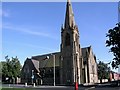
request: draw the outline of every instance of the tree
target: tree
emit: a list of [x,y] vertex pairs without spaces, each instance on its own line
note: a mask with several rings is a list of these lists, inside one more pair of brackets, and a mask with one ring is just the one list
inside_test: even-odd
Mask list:
[[108,67],[108,62],[107,64],[103,63],[105,62],[99,61],[97,65],[98,69],[98,80],[99,78],[101,83],[102,83],[102,79],[109,79],[109,78],[110,67]]
[[107,38],[108,36],[108,40],[106,40],[106,46],[109,47],[110,47],[110,52],[112,52],[114,56],[114,57],[112,61],[112,67],[114,68],[118,68],[118,65],[120,65],[120,23],[116,24],[117,26],[114,28],[109,30],[106,36]]
[[1,62],[2,66],[2,80],[3,82],[7,79],[5,78],[8,77],[8,70],[7,63],[4,61]]
[[[13,80],[14,79],[15,79],[14,82],[17,78],[18,77],[20,77],[20,74],[21,70],[20,72],[21,66],[21,65],[18,58],[17,57],[13,58],[13,56],[10,61],[10,57],[9,59],[7,55],[5,58],[7,60],[0,63],[2,63],[2,79],[4,83],[6,80],[9,80],[7,81],[12,82],[10,80],[14,81]],[[7,78],[8,78],[9,79],[7,79]]]

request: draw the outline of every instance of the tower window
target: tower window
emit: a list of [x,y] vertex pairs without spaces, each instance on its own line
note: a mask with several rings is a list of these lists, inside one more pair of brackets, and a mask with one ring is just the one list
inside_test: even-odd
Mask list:
[[67,33],[65,37],[65,46],[69,46],[70,44],[70,35]]

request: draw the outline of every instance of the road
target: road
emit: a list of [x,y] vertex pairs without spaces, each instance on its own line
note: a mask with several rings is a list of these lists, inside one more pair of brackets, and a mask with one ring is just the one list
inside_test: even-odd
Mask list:
[[[90,88],[86,87],[79,87],[79,90],[120,90],[120,87],[111,87],[113,88],[109,87],[103,87],[99,88],[101,87],[95,87],[97,88],[93,87],[88,87]],[[76,90],[72,87],[70,87],[62,88],[64,87],[61,87],[57,88],[34,88],[31,90]]]
[[[90,87],[92,88],[83,89],[86,90],[120,90],[120,87]],[[80,88],[79,90],[81,90]]]
[[[6,85],[3,85],[3,87],[8,87],[12,88],[10,87],[24,88],[30,88],[30,90],[32,89],[33,90],[75,90],[73,86],[38,86],[32,87],[34,86],[29,86],[25,87],[24,85],[16,85],[10,84],[12,85],[8,84],[4,84]],[[96,88],[95,86],[87,87],[79,86],[79,90],[120,90],[120,87],[110,87],[106,86],[102,87],[97,86]]]

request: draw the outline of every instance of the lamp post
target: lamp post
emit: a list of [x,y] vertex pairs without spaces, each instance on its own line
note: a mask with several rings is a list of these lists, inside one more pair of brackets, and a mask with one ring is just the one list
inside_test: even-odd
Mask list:
[[[54,82],[53,83],[55,87],[55,55],[54,54],[50,54],[53,56],[53,70],[54,78]],[[49,57],[48,55],[47,57]]]
[[53,64],[54,70],[54,87],[55,85],[55,55],[53,55],[53,60],[54,66]]
[[[54,87],[55,85],[55,55],[54,54],[50,54],[53,56],[53,68],[54,80]],[[49,56],[45,56],[47,57],[43,60],[49,59]]]
[[[42,60],[48,60],[49,58],[49,56],[47,56]],[[41,86],[43,84],[42,77],[41,79]],[[43,71],[41,76],[43,77]],[[47,63],[43,66],[44,67],[45,67]],[[44,70],[44,69],[43,68],[43,70]],[[45,72],[44,71],[44,73],[45,73]]]

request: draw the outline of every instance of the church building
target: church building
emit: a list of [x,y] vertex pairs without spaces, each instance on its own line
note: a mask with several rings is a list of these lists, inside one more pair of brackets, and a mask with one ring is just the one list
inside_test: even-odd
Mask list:
[[21,82],[30,84],[33,83],[44,85],[72,85],[76,82],[80,83],[78,84],[89,83],[96,83],[98,82],[97,67],[96,57],[93,52],[91,46],[83,48],[81,48],[80,41],[80,37],[78,27],[75,22],[74,15],[72,8],[72,6],[70,0],[67,0],[66,9],[65,19],[64,24],[61,28],[61,37],[60,52],[57,52],[43,55],[33,56],[31,58],[27,58],[24,63],[23,67],[21,71]]

